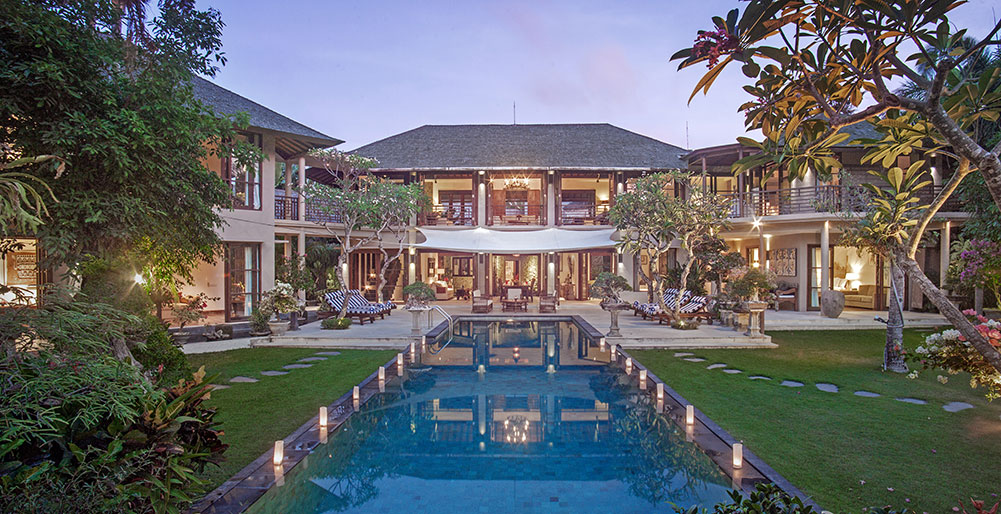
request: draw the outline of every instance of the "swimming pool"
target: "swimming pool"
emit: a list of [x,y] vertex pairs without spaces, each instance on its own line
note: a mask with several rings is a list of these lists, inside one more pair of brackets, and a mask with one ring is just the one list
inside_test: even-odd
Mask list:
[[546,510],[628,512],[670,511],[670,504],[710,506],[725,499],[732,481],[706,453],[687,440],[684,429],[657,412],[657,406],[617,367],[609,365],[610,353],[593,329],[574,320],[503,320],[458,322],[453,333],[436,332],[403,379],[386,385],[296,466],[250,508],[250,512],[447,512],[463,510],[494,512]]

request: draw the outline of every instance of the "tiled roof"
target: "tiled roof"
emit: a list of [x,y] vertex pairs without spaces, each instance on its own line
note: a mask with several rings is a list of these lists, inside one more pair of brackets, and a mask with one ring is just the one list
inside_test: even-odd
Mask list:
[[679,147],[605,123],[595,124],[458,125],[425,125],[358,148],[353,152],[379,160],[378,169],[421,168],[425,169],[495,167],[578,168],[629,168],[650,169],[683,168],[687,165],[682,158],[688,151]]
[[252,126],[284,133],[295,136],[307,137],[326,143],[330,146],[334,146],[343,142],[304,125],[257,103],[251,100],[200,77],[194,76],[192,81],[195,97],[212,107],[218,112],[224,114],[234,114],[240,112],[245,112],[249,114]]

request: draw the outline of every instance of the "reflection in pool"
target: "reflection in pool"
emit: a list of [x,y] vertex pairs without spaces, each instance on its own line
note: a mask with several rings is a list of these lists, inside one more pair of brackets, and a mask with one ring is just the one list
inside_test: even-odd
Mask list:
[[[408,381],[372,398],[308,457],[285,476],[283,486],[272,489],[251,507],[252,512],[318,512],[505,511],[548,510],[630,512],[655,510],[670,511],[670,504],[708,506],[725,499],[730,482],[713,461],[685,439],[685,432],[656,412],[647,395],[640,395],[619,370],[607,365],[608,356],[572,322],[483,322],[457,327],[457,336],[440,353],[424,355],[425,370],[408,371]],[[477,373],[477,365],[485,363],[486,373]],[[438,341],[430,349],[439,350],[444,341]]]

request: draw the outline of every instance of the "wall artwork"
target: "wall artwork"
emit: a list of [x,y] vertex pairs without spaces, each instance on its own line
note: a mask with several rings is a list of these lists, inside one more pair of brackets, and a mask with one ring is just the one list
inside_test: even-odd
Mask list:
[[783,248],[770,251],[772,254],[770,266],[772,271],[778,276],[789,277],[795,277],[797,274],[797,248]]

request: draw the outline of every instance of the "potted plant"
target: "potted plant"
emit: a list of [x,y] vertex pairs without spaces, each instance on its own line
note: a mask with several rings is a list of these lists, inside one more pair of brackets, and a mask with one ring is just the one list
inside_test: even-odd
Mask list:
[[184,344],[190,341],[193,332],[184,330],[185,326],[202,321],[206,318],[205,309],[210,301],[218,300],[218,298],[209,298],[205,293],[201,292],[185,301],[172,305],[171,310],[173,315],[173,319],[179,324],[178,330],[174,332],[173,337],[177,344]]
[[[770,273],[758,268],[749,268],[738,278],[730,283],[730,293],[742,301],[742,305],[748,314],[748,335],[754,335],[759,332],[763,323],[763,314],[768,305],[768,301],[762,301],[761,296],[769,293],[775,286],[775,282]],[[755,329],[754,319],[759,320]]]
[[249,320],[251,336],[264,336],[269,334],[270,332],[268,323],[272,313],[269,308],[264,308],[267,306],[260,306],[252,310]]
[[622,300],[619,296],[619,292],[632,290],[629,284],[624,277],[608,272],[601,272],[590,286],[589,293],[592,298],[600,298],[600,307],[610,313],[611,318],[609,331],[606,335],[609,337],[621,337],[618,325],[618,316],[621,311],[629,308],[628,303]]
[[275,319],[268,322],[269,329],[272,335],[279,336],[284,335],[288,328],[289,323],[280,319],[280,314],[288,314],[298,310],[299,302],[295,296],[295,292],[291,285],[283,282],[276,282],[275,287],[265,294],[265,299],[270,309],[275,315]]
[[403,287],[403,293],[406,299],[405,309],[411,312],[413,318],[412,335],[420,335],[420,323],[419,319],[420,313],[429,310],[428,303],[436,300],[436,295],[434,289],[429,285],[423,282],[416,282]]

